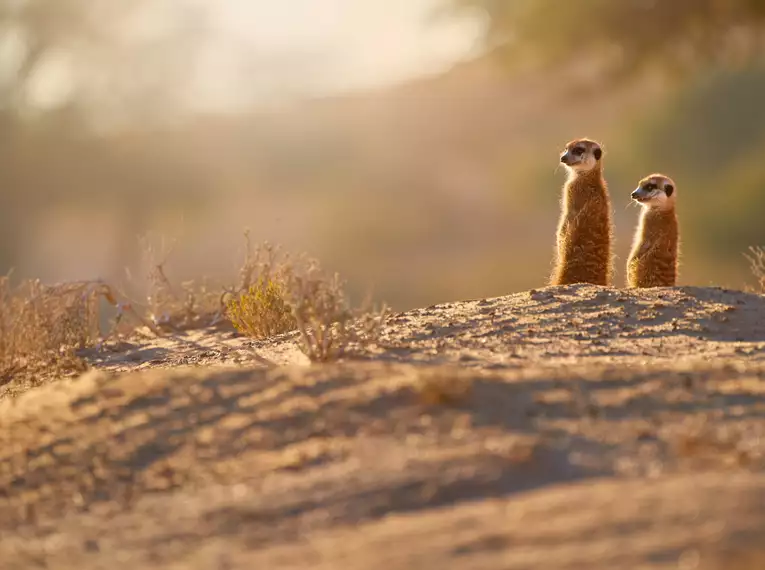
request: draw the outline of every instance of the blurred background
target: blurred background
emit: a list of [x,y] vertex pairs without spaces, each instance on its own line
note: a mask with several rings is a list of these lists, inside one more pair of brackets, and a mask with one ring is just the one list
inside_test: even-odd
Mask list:
[[563,171],[557,165],[560,148],[570,139],[586,135],[603,141],[618,230],[616,285],[620,285],[638,209],[629,205],[629,194],[641,177],[660,170],[677,181],[683,235],[681,284],[744,287],[750,278],[744,250],[765,243],[765,7],[763,0],[579,0],[573,3],[548,0],[155,0],[0,0],[0,271],[52,281],[101,277],[117,283],[141,259],[140,235],[151,230],[179,240],[169,270],[180,278],[233,275],[241,254],[243,229],[249,226],[254,240],[268,240],[317,257],[360,291],[372,287],[375,296],[399,310],[444,301],[500,295],[544,285],[550,272]]

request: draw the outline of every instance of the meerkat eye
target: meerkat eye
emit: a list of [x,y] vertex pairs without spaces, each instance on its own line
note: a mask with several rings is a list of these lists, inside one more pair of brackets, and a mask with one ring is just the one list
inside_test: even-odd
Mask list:
[[656,184],[652,183],[648,183],[644,185],[644,189],[649,192],[654,190],[657,188]]
[[572,149],[571,153],[578,156],[583,154],[584,150],[584,149],[580,147],[576,147]]
[[674,190],[674,189],[673,185],[669,184],[668,184],[664,186],[665,194],[669,197],[671,196]]

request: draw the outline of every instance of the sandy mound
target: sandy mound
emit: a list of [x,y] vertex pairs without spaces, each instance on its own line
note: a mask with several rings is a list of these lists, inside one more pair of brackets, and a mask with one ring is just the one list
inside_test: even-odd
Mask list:
[[137,343],[123,352],[92,354],[97,369],[76,380],[54,383],[0,403],[0,553],[4,568],[353,568],[729,568],[728,552],[751,554],[765,525],[765,298],[738,292],[695,288],[636,292],[575,285],[493,299],[442,305],[392,316],[380,347],[352,361],[326,366],[306,366],[290,336],[259,344],[228,334],[197,334]]
[[[609,362],[616,358],[626,364],[662,359],[732,357],[765,358],[765,296],[714,288],[691,287],[634,291],[583,285],[539,289],[499,298],[444,304],[392,315],[379,348],[357,356],[362,359],[437,364],[453,363],[485,369],[523,368],[530,363],[567,364]],[[185,365],[256,365],[266,367],[281,365],[308,365],[307,360],[298,348],[294,333],[266,341],[251,341],[236,334],[207,330],[138,342],[115,353],[93,352],[90,360],[101,369],[119,371]]]

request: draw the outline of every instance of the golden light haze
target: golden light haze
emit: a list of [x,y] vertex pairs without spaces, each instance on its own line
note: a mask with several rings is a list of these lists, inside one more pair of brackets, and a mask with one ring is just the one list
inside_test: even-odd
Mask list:
[[[734,0],[741,11],[698,13],[688,22],[707,22],[708,38],[689,59],[685,8],[667,11],[666,4],[613,3],[604,11],[602,33],[580,51],[566,50],[579,30],[581,10],[546,12],[544,0],[517,0],[529,10],[504,12],[488,0],[217,0],[136,0],[129,3],[83,0],[0,0],[0,25],[6,33],[0,47],[0,270],[51,281],[100,277],[117,282],[141,260],[138,237],[149,231],[180,240],[168,267],[179,279],[226,276],[240,261],[243,229],[250,227],[254,241],[267,240],[316,257],[346,277],[357,292],[372,287],[377,297],[397,308],[505,294],[541,286],[549,277],[562,176],[557,160],[563,142],[583,136],[603,141],[616,225],[616,283],[620,285],[637,214],[628,195],[646,172],[665,171],[684,189],[678,212],[683,237],[680,284],[745,286],[752,281],[743,251],[763,243],[765,121],[761,108],[765,87],[757,12],[742,24],[743,0]],[[676,33],[645,43],[652,21],[673,17]],[[703,51],[704,45],[724,46],[725,32],[735,37],[730,50]],[[455,3],[476,9],[449,11]]]

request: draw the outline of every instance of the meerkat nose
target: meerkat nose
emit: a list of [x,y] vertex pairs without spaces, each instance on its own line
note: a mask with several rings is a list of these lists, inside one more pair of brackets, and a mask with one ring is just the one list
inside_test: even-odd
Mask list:
[[568,154],[566,153],[560,156],[560,162],[564,164],[568,164]]
[[631,198],[633,199],[637,199],[640,195],[640,189],[635,189],[631,194]]

